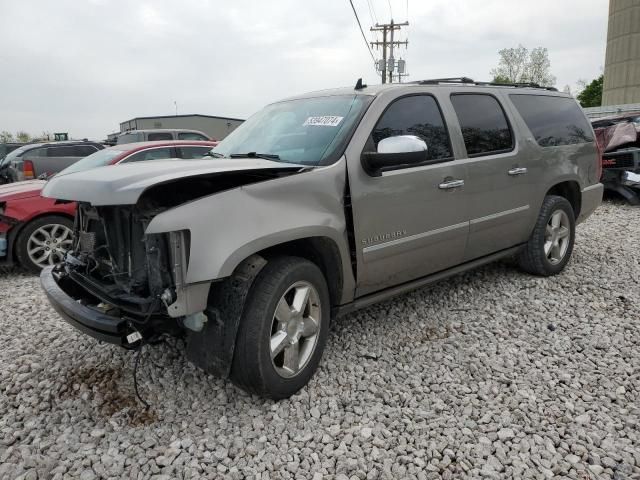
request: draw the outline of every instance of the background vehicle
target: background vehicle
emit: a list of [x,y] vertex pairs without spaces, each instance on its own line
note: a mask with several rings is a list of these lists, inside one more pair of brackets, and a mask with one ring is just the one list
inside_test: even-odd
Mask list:
[[7,154],[16,149],[21,147],[25,144],[23,143],[11,142],[7,143],[0,143],[0,160],[2,160]]
[[594,119],[592,123],[602,155],[603,172],[602,181],[606,190],[617,193],[634,205],[640,205],[640,112],[628,112],[623,114],[602,118]]
[[[33,180],[0,186],[0,266],[7,266],[16,262],[38,273],[44,266],[59,262],[71,245],[73,221],[77,205],[73,202],[58,202],[52,199],[41,197],[41,191],[47,181]],[[188,159],[202,158],[217,142],[183,141],[170,142],[148,142],[120,145],[98,151],[74,164],[59,175],[81,171],[102,166],[149,160],[173,158]]]
[[67,141],[63,142],[34,143],[25,145],[13,151],[6,156],[0,165],[5,180],[4,184],[16,181],[35,179],[42,175],[50,176],[60,171],[81,159],[105,147],[101,143],[86,141]]
[[506,256],[516,255],[522,270],[545,277],[561,272],[571,257],[577,224],[589,216],[601,203],[600,161],[591,126],[574,98],[551,89],[521,85],[499,86],[461,78],[367,87],[358,82],[356,88],[317,92],[270,104],[241,125],[210,153],[220,158],[210,162],[186,162],[179,169],[174,162],[137,163],[102,172],[90,171],[53,178],[42,193],[53,198],[79,201],[76,240],[63,265],[42,270],[41,283],[52,304],[68,322],[95,338],[133,349],[166,333],[186,338],[188,358],[206,371],[230,378],[245,390],[278,399],[292,395],[309,381],[320,361],[332,316],[343,314]]
[[180,129],[150,129],[148,130],[133,130],[120,134],[117,138],[117,144],[121,144],[137,142],[150,141],[184,140],[191,141],[197,140],[200,141],[209,141],[213,140],[204,133],[196,130]]

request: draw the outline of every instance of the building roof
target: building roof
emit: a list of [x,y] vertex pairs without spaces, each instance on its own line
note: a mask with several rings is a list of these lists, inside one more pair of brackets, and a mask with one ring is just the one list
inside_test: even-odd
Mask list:
[[180,115],[172,115],[154,116],[150,116],[136,117],[122,122],[120,123],[125,123],[134,121],[139,120],[158,119],[165,118],[175,118],[196,117],[217,119],[226,120],[239,121],[243,123],[244,119],[241,119],[229,117],[216,116],[199,114],[182,114]]

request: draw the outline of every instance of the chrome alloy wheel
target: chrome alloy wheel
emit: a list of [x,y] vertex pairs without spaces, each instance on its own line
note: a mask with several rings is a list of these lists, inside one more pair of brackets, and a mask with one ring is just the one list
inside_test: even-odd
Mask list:
[[271,330],[270,345],[271,361],[276,371],[281,377],[288,378],[296,376],[306,365],[312,356],[318,341],[321,318],[321,308],[319,294],[313,285],[305,281],[299,281],[290,286],[278,302],[273,318]]
[[27,252],[30,259],[33,263],[40,267],[44,267],[48,265],[53,265],[63,260],[65,254],[72,246],[72,230],[65,225],[53,223],[42,226],[33,232],[27,241]]
[[568,249],[570,242],[571,229],[568,215],[562,210],[556,210],[551,216],[547,224],[545,234],[544,252],[547,258],[552,265],[560,263],[564,258]]

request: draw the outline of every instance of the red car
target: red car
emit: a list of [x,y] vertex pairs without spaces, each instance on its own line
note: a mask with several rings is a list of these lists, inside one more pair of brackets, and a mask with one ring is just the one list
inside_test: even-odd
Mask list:
[[[33,180],[14,183],[0,186],[0,266],[8,266],[17,263],[35,272],[39,272],[44,266],[51,265],[61,260],[72,242],[73,220],[77,204],[70,202],[62,202],[40,196],[45,180]],[[91,154],[59,173],[60,175],[103,166],[139,161],[174,158],[185,159],[201,158],[219,142],[212,141],[153,141],[117,145]]]

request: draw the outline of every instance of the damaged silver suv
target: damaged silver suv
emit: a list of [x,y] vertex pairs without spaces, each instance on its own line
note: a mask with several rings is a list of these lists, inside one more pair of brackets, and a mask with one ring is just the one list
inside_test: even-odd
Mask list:
[[506,256],[515,256],[524,271],[544,276],[560,273],[572,254],[576,226],[600,205],[603,189],[599,182],[601,167],[592,128],[573,98],[554,90],[522,85],[494,85],[461,78],[369,87],[363,85],[308,94],[274,103],[254,115],[210,152],[211,160],[146,162],[56,176],[45,186],[44,196],[78,202],[74,244],[61,265],[44,269],[40,280],[50,302],[66,321],[96,339],[133,349],[167,334],[185,338],[188,359],[206,371],[228,378],[249,392],[277,399],[290,397],[310,380],[320,361],[332,318]]

